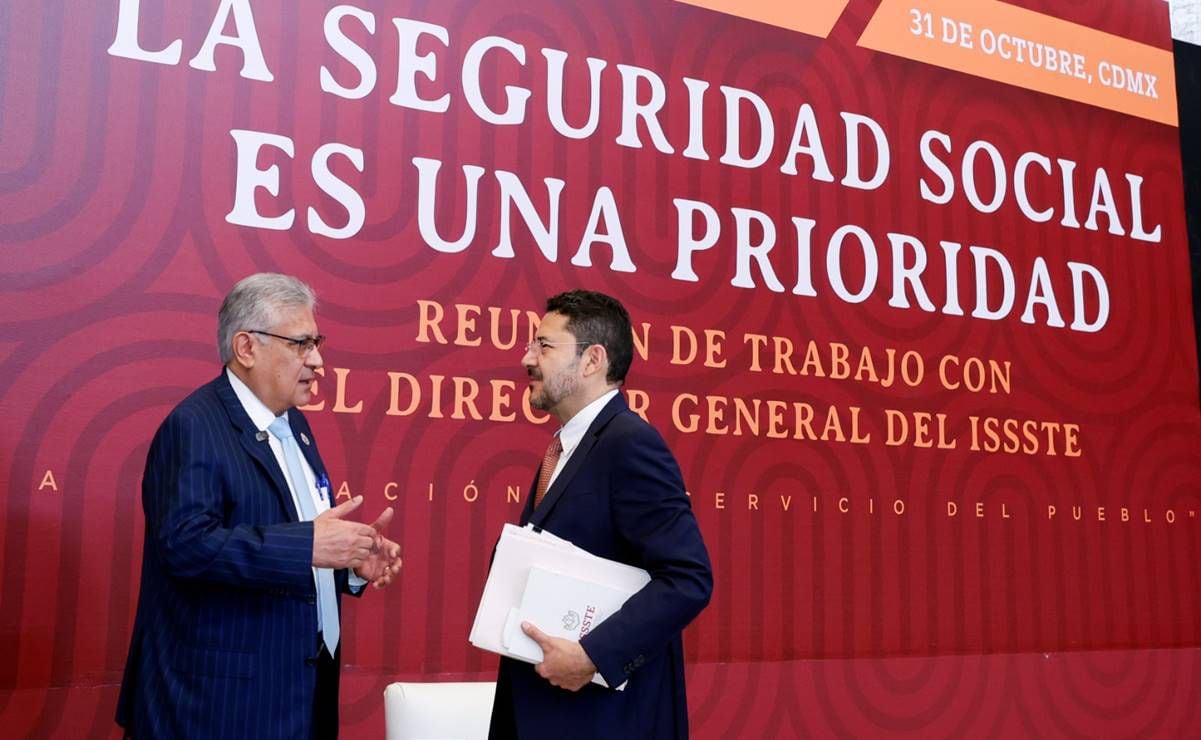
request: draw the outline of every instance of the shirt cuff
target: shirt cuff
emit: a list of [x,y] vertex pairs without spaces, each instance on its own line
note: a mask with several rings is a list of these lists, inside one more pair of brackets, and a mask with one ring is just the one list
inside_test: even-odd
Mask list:
[[368,581],[360,577],[351,568],[348,572],[348,586],[354,593],[358,593],[367,585]]

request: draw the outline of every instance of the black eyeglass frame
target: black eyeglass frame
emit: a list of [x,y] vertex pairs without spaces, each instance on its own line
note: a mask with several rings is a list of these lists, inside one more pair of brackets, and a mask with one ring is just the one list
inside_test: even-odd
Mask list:
[[539,348],[538,354],[540,355],[545,353],[547,349],[560,346],[590,346],[597,343],[593,342],[584,342],[552,341],[536,337],[525,345],[525,353],[528,354],[533,351],[534,346]]
[[307,356],[314,350],[319,350],[325,341],[326,337],[320,334],[314,337],[291,337],[261,330],[243,330],[249,333],[253,333],[271,337],[285,341],[293,345],[302,356]]

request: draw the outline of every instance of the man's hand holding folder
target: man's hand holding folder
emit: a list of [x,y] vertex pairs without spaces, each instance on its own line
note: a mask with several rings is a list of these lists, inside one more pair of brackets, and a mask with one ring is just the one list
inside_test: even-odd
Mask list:
[[[538,674],[560,688],[577,691],[591,681],[608,687],[577,639],[619,609],[622,603],[651,580],[647,571],[593,555],[545,531],[505,524],[469,638],[477,647],[536,665]],[[562,631],[548,622],[575,614],[575,623],[564,622]]]
[[544,660],[535,665],[536,672],[555,686],[572,691],[577,691],[591,682],[597,669],[580,644],[573,641],[548,635],[530,622],[523,622],[521,627],[525,634],[535,641],[543,652]]

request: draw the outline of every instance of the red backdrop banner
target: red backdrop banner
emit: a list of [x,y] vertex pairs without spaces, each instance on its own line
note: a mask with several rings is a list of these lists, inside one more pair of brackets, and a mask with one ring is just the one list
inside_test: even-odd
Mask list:
[[[702,735],[824,733],[1165,733],[1194,728],[1201,593],[1201,423],[1177,128],[1125,110],[1175,89],[1156,74],[1170,46],[1166,3],[1009,3],[1083,32],[1060,37],[961,24],[915,2],[912,18],[877,32],[1010,54],[1022,74],[1067,76],[1082,90],[1061,96],[943,67],[860,45],[882,3],[851,0],[825,38],[678,2],[336,2],[113,0],[98,3],[14,1],[0,7],[0,401],[0,558],[0,717],[26,734],[108,734],[136,600],[142,540],[140,473],[155,426],[191,389],[216,375],[215,312],[235,280],[262,269],[296,274],[316,288],[327,363],[310,416],[339,497],[364,494],[368,518],[391,504],[406,564],[398,584],[347,609],[346,727],[378,733],[382,686],[396,678],[486,677],[496,663],[465,640],[501,523],[516,519],[552,424],[529,406],[519,359],[548,295],[577,286],[613,293],[631,310],[637,340],[628,396],[675,450],[715,566],[715,600],[686,634],[694,730]],[[1113,35],[1111,50],[1071,45],[1086,29]],[[1109,110],[1106,94],[1135,96]]]

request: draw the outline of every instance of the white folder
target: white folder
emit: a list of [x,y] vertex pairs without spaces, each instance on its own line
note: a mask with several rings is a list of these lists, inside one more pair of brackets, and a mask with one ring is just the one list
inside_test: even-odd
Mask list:
[[[496,548],[491,570],[488,576],[469,638],[470,643],[482,649],[527,662],[533,662],[526,649],[516,653],[506,647],[506,626],[519,617],[532,567],[571,579],[586,588],[588,584],[596,584],[598,597],[611,604],[613,591],[633,595],[650,581],[650,576],[645,570],[596,556],[544,530],[506,524]],[[606,685],[598,672],[592,682]],[[544,629],[552,625],[538,625]]]

